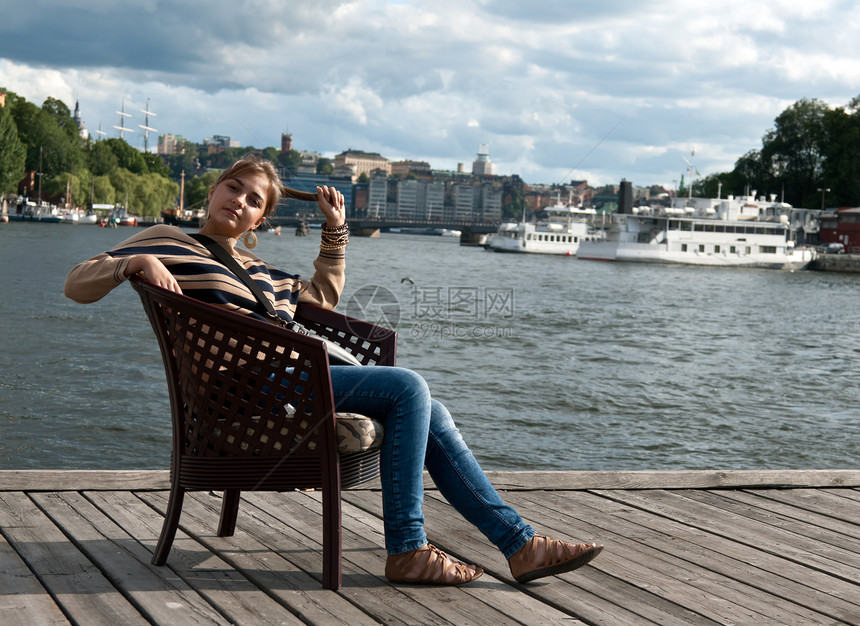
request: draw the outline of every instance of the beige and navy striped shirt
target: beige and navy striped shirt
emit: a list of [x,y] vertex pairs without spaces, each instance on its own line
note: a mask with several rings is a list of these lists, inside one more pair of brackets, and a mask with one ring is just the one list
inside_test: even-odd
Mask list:
[[[111,249],[75,266],[68,275],[64,290],[66,296],[78,302],[88,303],[97,301],[127,279],[125,270],[131,256],[138,254],[150,254],[158,257],[175,277],[185,295],[232,311],[266,320],[265,311],[241,280],[222,264],[201,244],[176,226],[157,225],[145,229]],[[345,281],[345,259],[343,251],[322,251],[314,261],[315,273],[309,281],[275,268],[250,252],[237,247],[235,239],[213,236],[249,273],[273,304],[279,316],[288,321],[292,320],[298,302],[306,302],[333,309],[338,301]]]

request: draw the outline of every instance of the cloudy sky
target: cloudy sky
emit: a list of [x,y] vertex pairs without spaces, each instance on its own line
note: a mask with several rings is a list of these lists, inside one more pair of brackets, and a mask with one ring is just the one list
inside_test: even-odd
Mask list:
[[[833,106],[843,106],[860,93],[860,11],[853,0],[435,0],[186,0],[177,3],[155,0],[0,0],[0,84],[40,106],[47,95],[61,99],[72,109],[78,99],[87,128],[117,136],[121,101],[133,116],[125,124],[137,129],[148,99],[151,127],[198,142],[213,135],[227,135],[245,145],[279,147],[281,132],[293,133],[293,146],[331,156],[349,148],[378,152],[390,159],[426,160],[435,168],[453,169],[461,162],[470,165],[481,145],[487,145],[498,174],[518,174],[531,184],[586,179],[593,184],[616,183],[624,177],[638,185],[678,183],[695,146],[694,166],[704,175],[730,170],[738,157],[757,147],[779,113],[800,98],[818,98]],[[125,138],[143,149],[141,129]]]

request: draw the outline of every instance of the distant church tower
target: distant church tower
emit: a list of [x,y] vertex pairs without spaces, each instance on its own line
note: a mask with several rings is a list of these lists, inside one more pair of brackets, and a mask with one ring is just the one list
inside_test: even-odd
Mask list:
[[73,120],[78,128],[79,136],[86,141],[89,137],[89,133],[80,115],[79,102],[76,100],[75,108],[73,116]]
[[289,153],[292,149],[292,135],[288,133],[282,133],[281,140],[281,153]]
[[472,170],[472,174],[479,177],[488,176],[492,176],[494,173],[494,169],[493,164],[490,160],[489,155],[489,148],[488,144],[480,144],[477,158],[473,163]]

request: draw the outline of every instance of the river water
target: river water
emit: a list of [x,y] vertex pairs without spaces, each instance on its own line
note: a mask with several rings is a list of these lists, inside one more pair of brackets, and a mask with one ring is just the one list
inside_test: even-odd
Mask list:
[[[398,364],[422,372],[436,396],[447,404],[479,460],[487,469],[594,470],[759,469],[857,468],[860,455],[860,347],[857,336],[860,313],[860,277],[847,274],[601,263],[537,255],[505,255],[462,246],[447,238],[384,233],[378,240],[354,237],[348,251],[347,287],[339,310],[393,326],[399,331]],[[97,304],[80,305],[63,298],[62,286],[70,266],[134,234],[133,230],[35,223],[0,223],[0,468],[148,469],[168,467],[170,432],[166,386],[155,339],[133,290],[124,284]],[[302,239],[287,231],[282,237],[264,233],[256,253],[293,272],[309,276],[318,241],[315,233]]]

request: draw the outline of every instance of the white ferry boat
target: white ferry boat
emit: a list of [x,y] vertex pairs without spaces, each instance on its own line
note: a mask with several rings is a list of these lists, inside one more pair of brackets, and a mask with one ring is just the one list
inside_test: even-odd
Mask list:
[[797,212],[788,205],[757,199],[753,196],[729,197],[724,199],[690,198],[674,198],[670,207],[633,207],[630,213],[618,213],[608,216],[609,222],[604,226],[605,239],[584,241],[578,250],[578,258],[590,260],[648,262],[699,265],[753,267],[781,269],[802,269],[814,259],[813,249],[795,246],[796,231],[789,222],[788,211]]
[[544,209],[548,218],[534,223],[502,223],[496,233],[488,237],[484,247],[499,252],[551,254],[572,256],[576,254],[581,242],[591,236],[591,221],[596,213],[594,209],[571,206],[560,203]]

